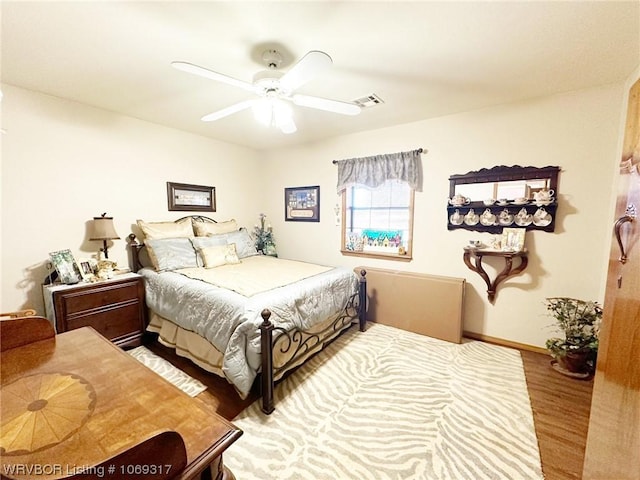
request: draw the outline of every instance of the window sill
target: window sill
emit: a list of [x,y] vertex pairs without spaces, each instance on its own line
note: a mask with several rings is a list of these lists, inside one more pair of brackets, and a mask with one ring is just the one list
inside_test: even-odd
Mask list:
[[409,254],[402,255],[396,254],[388,254],[376,252],[360,252],[349,250],[341,250],[342,255],[348,256],[352,256],[372,258],[407,262],[412,261],[412,256]]

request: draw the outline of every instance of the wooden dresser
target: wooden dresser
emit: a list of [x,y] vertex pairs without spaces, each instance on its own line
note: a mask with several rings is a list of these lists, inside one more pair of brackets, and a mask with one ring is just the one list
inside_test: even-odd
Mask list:
[[120,347],[140,345],[145,324],[144,282],[142,277],[134,273],[118,275],[111,279],[94,283],[85,283],[73,285],[44,285],[43,290],[46,316],[53,323],[57,333],[64,332],[86,326],[90,326]]

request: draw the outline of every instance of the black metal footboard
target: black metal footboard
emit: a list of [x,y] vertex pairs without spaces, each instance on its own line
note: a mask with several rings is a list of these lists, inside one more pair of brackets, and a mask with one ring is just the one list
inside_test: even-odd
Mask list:
[[[274,326],[270,320],[271,312],[265,308],[261,313],[263,320],[260,326],[261,338],[261,383],[262,411],[267,414],[271,414],[274,410],[274,387],[275,381],[282,373],[294,368],[315,350],[319,351],[323,344],[335,338],[339,332],[343,330],[357,318],[360,331],[364,332],[366,328],[367,292],[366,279],[366,271],[361,269],[358,290],[349,300],[342,313],[329,325],[320,331],[314,332],[303,331],[296,328],[289,330]],[[278,366],[274,366],[274,348],[278,348],[278,352],[287,356],[285,362]],[[274,340],[274,331],[277,335]]]

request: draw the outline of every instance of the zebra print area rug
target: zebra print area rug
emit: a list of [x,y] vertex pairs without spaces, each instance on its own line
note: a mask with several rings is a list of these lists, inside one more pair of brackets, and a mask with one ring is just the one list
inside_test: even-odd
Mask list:
[[126,352],[144,365],[192,397],[194,397],[206,389],[207,387],[199,381],[193,378],[164,359],[158,356],[143,346],[139,346]]
[[432,479],[471,480],[486,479],[531,480],[543,478],[529,397],[520,352],[475,341],[457,345],[370,322],[365,334],[352,328],[276,387],[276,411],[268,417],[261,412],[259,402],[254,403],[232,421],[245,433],[224,455],[225,463],[238,478],[292,480],[385,480]]

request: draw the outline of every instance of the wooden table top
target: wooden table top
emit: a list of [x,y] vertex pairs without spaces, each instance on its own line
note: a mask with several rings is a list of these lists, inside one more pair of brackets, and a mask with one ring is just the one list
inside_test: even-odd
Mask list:
[[[88,326],[61,334],[53,338],[3,352],[0,359],[0,463],[4,475],[9,464],[52,466],[38,479],[56,479],[74,473],[73,469],[95,465],[162,431],[173,430],[179,432],[185,443],[188,463],[182,478],[190,478],[207,466],[241,435],[242,431],[218,415],[205,403],[190,397],[121,350]],[[28,478],[28,475],[12,475],[12,478]]]

